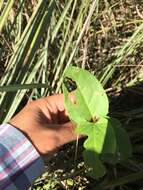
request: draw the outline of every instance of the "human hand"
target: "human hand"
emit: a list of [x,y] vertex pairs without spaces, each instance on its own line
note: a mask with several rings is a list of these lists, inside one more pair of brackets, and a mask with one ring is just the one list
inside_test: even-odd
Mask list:
[[[45,155],[48,153],[52,152],[58,148],[59,147],[65,144],[74,140],[76,140],[77,136],[74,131],[74,125],[70,122],[69,121],[68,115],[64,107],[64,98],[63,94],[58,94],[60,95],[55,95],[39,99],[39,100],[34,101],[30,102],[14,117],[10,120],[10,123],[18,129],[20,130],[26,135],[36,148],[40,154]],[[71,95],[71,102],[73,97]]]

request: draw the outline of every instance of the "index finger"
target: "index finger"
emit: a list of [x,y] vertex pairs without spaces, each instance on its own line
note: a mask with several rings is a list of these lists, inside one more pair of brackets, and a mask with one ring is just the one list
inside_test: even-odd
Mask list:
[[[51,113],[52,115],[53,113],[53,119],[59,123],[64,123],[68,121],[69,121],[69,115],[66,109],[65,110],[64,101],[64,94],[55,94],[57,95],[53,95],[45,98],[46,99],[48,108]],[[74,92],[70,92],[72,93],[69,93],[69,97],[72,103],[73,102],[74,104],[75,100],[75,97]]]

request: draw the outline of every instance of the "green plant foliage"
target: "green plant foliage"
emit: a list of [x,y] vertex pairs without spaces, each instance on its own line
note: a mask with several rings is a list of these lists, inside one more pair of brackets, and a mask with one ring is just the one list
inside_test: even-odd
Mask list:
[[[70,114],[71,114],[71,119],[74,118],[73,120],[75,121],[81,119],[79,120],[87,121],[91,122],[90,121],[95,119],[94,116],[98,117],[103,116],[103,117],[107,115],[108,111],[108,99],[106,94],[102,86],[95,77],[94,77],[87,71],[74,67],[69,67],[66,71],[64,77],[66,77],[70,78],[74,81],[75,81],[77,86],[76,93],[76,97],[78,101],[76,101],[76,104],[72,104],[69,100],[68,102],[68,91],[64,90],[65,94],[65,98],[67,103],[70,107],[71,108],[68,108],[72,110]],[[96,108],[95,106],[96,104]]]
[[[88,136],[84,143],[85,150],[83,154],[85,161],[89,167],[89,172],[90,176],[97,179],[104,176],[106,172],[106,169],[104,165],[104,161],[108,162],[109,154],[116,158],[116,156],[120,156],[120,160],[124,158],[128,158],[131,154],[131,147],[130,143],[129,138],[125,131],[121,126],[120,122],[116,119],[111,118],[107,116],[108,112],[109,104],[107,96],[105,91],[100,83],[96,78],[96,77],[91,74],[87,71],[76,67],[70,66],[65,72],[63,77],[67,80],[64,83],[63,88],[65,99],[65,106],[68,111],[71,121],[75,123],[77,127],[76,129],[76,133]],[[69,92],[71,92],[72,86],[74,86],[73,91],[74,89],[75,101],[72,103],[69,97]]]
[[[8,0],[4,9],[1,15],[0,20],[0,31],[1,33],[2,29],[5,24],[8,17],[9,13],[10,12],[12,7],[14,3],[14,0]],[[0,1],[0,9],[2,5],[2,1]]]
[[120,158],[122,161],[122,159],[130,157],[132,153],[132,149],[130,145],[129,137],[126,132],[123,128],[122,126],[121,128],[121,123],[116,119],[112,118],[110,119],[112,126],[113,126],[116,138],[117,146],[117,155],[118,153]]

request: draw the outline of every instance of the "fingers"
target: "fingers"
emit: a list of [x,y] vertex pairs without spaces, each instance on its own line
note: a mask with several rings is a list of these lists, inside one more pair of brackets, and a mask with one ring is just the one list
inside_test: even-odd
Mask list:
[[[61,111],[65,110],[64,103],[64,94],[55,94],[57,95],[53,95],[45,98],[48,102],[51,102],[51,106],[52,105],[57,107],[59,111]],[[76,93],[73,92],[69,93],[69,98],[73,104],[74,102],[75,104],[75,94]]]
[[[52,114],[54,123],[61,124],[69,121],[69,118],[67,110],[65,109],[64,102],[64,95],[62,94],[58,94],[56,95],[50,96],[45,98],[45,101],[46,99],[48,109],[50,112]],[[72,103],[73,102],[74,104],[75,100],[75,97],[74,92],[73,92],[69,94],[69,97]]]
[[60,94],[51,96],[45,98],[47,105],[47,107],[52,117],[52,122],[56,124],[59,124],[64,123],[69,121],[68,113],[66,111],[64,105],[64,96],[63,94]]

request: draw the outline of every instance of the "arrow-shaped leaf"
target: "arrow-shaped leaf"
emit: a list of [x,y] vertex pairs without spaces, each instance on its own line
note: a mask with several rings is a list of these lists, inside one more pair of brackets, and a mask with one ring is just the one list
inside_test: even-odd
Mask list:
[[[131,153],[131,148],[129,139],[125,131],[120,126],[118,120],[112,119],[109,117],[107,117],[108,111],[108,107],[109,105],[107,96],[102,86],[95,76],[94,76],[87,71],[82,69],[77,68],[72,66],[67,69],[64,74],[64,79],[66,79],[66,83],[64,83],[63,88],[65,100],[65,106],[69,114],[70,119],[77,125],[76,132],[79,134],[86,135],[88,138],[85,140],[84,145],[85,150],[83,156],[84,154],[84,159],[90,168],[90,175],[95,178],[103,177],[106,172],[105,166],[103,165],[103,161],[107,161],[106,155],[111,155],[114,157],[116,153],[125,155],[128,157]],[[74,90],[75,100],[73,104],[69,97],[69,91]],[[122,146],[122,142],[126,143],[125,147]]]

